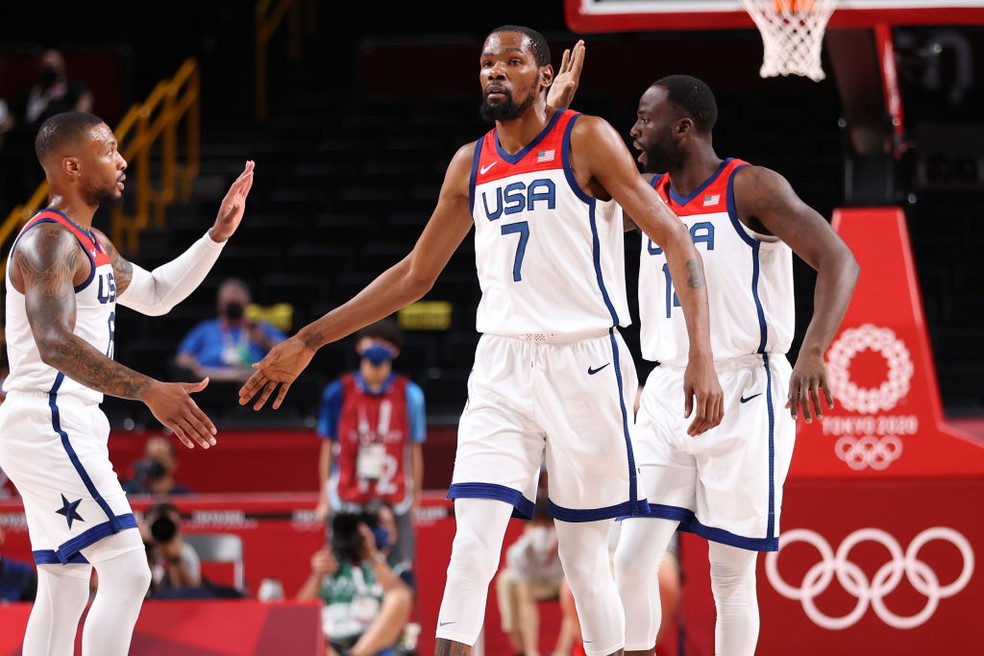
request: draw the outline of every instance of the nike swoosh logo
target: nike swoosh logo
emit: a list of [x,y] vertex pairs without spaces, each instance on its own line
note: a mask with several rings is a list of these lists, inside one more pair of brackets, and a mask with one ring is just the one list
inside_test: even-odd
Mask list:
[[588,371],[588,375],[593,375],[597,373],[608,366],[609,366],[610,363],[606,363],[606,364],[601,366],[597,368],[593,368],[589,366]]
[[486,166],[482,166],[480,170],[480,174],[484,175],[489,170],[499,162],[497,161],[490,163]]
[[443,626],[451,624],[456,623],[456,621],[447,621],[445,622],[439,622],[438,626]]
[[744,404],[753,399],[761,395],[763,393],[758,393],[748,397],[742,396],[740,398],[740,403]]

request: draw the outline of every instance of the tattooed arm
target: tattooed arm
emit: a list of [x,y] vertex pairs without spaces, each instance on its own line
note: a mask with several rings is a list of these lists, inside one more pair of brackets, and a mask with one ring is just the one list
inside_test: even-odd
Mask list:
[[91,273],[91,263],[74,236],[67,230],[55,224],[42,224],[26,232],[19,240],[11,256],[11,282],[25,297],[26,314],[42,361],[89,388],[109,395],[143,401],[163,425],[172,429],[186,446],[193,448],[196,442],[206,448],[214,443],[215,426],[188,395],[205,387],[207,379],[196,384],[176,383],[163,383],[112,360],[74,333],[77,311],[74,286],[83,282]]

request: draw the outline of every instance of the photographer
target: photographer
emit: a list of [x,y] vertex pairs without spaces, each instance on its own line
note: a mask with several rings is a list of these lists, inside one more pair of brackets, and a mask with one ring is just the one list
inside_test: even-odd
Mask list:
[[166,596],[171,597],[181,596],[180,592],[202,588],[200,558],[194,549],[182,539],[180,529],[181,518],[179,510],[170,501],[157,504],[148,510],[144,518],[145,544],[151,545],[148,557],[152,562],[152,597]]
[[129,494],[176,495],[193,494],[192,490],[178,483],[174,477],[174,473],[178,466],[177,458],[172,441],[165,437],[152,437],[145,443],[144,457],[133,464],[134,476],[124,483],[124,490]]
[[302,600],[320,599],[325,603],[322,612],[322,624],[328,646],[328,656],[395,656],[401,653],[397,645],[412,612],[413,596],[411,588],[387,562],[388,531],[380,526],[377,512],[357,513],[337,513],[331,520],[330,544],[311,557],[311,574],[296,596]]

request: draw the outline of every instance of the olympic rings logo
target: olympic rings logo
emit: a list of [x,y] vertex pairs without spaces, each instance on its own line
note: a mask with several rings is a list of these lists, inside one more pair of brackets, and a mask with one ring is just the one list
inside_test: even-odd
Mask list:
[[897,436],[889,435],[880,438],[875,436],[864,436],[860,438],[855,438],[851,436],[843,436],[836,441],[834,450],[837,457],[846,462],[850,468],[858,471],[868,468],[881,471],[887,469],[889,465],[900,457],[903,449],[903,443]]
[[[829,381],[832,392],[848,410],[864,413],[872,413],[889,410],[908,394],[914,369],[910,354],[904,342],[898,338],[891,329],[865,324],[858,327],[843,331],[828,352]],[[849,371],[851,362],[856,355],[867,348],[879,354],[886,360],[888,367],[887,379],[876,388],[862,388],[852,382]]]
[[[806,529],[791,530],[781,536],[779,550],[767,554],[764,565],[767,576],[774,589],[786,598],[798,600],[809,618],[820,627],[831,630],[845,629],[857,623],[870,606],[884,623],[896,629],[912,629],[924,623],[935,613],[941,599],[953,596],[965,588],[973,573],[975,560],[971,544],[960,532],[947,527],[931,527],[919,533],[904,552],[895,538],[884,530],[873,528],[860,529],[847,536],[835,553],[825,539],[816,532]],[[933,569],[918,558],[920,548],[934,540],[948,541],[958,549],[962,557],[962,570],[953,582],[942,585]],[[820,561],[807,570],[798,588],[785,582],[778,572],[777,559],[787,545],[801,541],[812,545],[820,555]],[[900,616],[891,611],[885,603],[885,597],[895,590],[904,575],[914,589],[927,598],[925,606],[912,616]],[[814,600],[827,589],[835,575],[840,586],[858,600],[853,610],[841,617],[830,617],[817,608]],[[850,551],[861,542],[872,541],[885,547],[891,559],[879,568],[870,581],[861,568],[849,560]]]

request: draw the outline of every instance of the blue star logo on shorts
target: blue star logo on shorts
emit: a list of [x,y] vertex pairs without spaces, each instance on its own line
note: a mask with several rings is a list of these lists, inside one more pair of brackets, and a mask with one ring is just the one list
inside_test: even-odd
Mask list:
[[73,521],[77,519],[81,522],[85,521],[77,512],[77,508],[80,504],[82,500],[81,498],[73,502],[69,502],[63,493],[62,496],[63,505],[61,509],[57,510],[56,512],[65,516],[68,524],[68,528],[71,529]]

